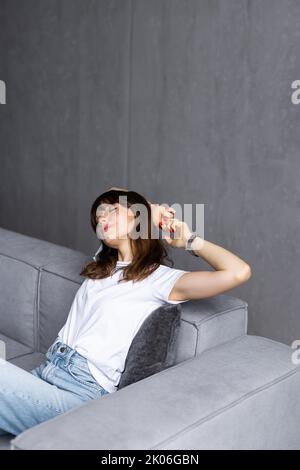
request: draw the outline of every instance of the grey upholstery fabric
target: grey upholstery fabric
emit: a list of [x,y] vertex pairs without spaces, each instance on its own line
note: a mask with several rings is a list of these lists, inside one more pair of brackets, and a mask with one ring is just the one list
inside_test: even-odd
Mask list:
[[10,450],[10,444],[11,440],[15,437],[13,434],[7,433],[4,435],[0,435],[0,451],[5,450]]
[[[6,355],[6,360],[11,360],[15,358],[23,356],[29,354],[33,352],[33,349],[29,347],[18,341],[16,341],[10,337],[5,335],[0,332],[0,340],[4,342],[5,343]],[[0,329],[1,327],[1,321],[0,323]]]
[[[6,337],[5,341],[16,341],[9,346],[11,353],[8,359],[30,352],[38,352],[45,353],[56,337],[58,332],[65,322],[74,297],[84,279],[79,274],[84,264],[92,259],[86,255],[74,250],[8,230],[0,228],[0,333]],[[212,298],[192,301],[182,304],[181,323],[177,342],[175,346],[175,364],[194,356],[207,349],[246,333],[247,327],[248,305],[245,301],[229,295],[220,295]],[[24,288],[15,292],[16,279]]]
[[[180,304],[181,312],[177,337],[169,351],[165,364],[175,364],[121,389],[116,393],[109,394],[26,431],[13,440],[10,434],[0,436],[0,449],[34,449],[243,449],[300,449],[300,393],[300,368],[291,362],[292,349],[285,345],[265,338],[247,335],[247,302],[226,294]],[[7,345],[7,360],[29,371],[44,361],[44,354],[55,338],[59,329],[64,323],[75,294],[83,280],[78,273],[90,257],[70,249],[0,228],[0,337]],[[136,373],[136,367],[127,369]],[[133,353],[131,367],[135,364]],[[175,305],[170,304],[171,312]]]
[[164,369],[173,365],[175,361],[175,346],[180,326],[181,304],[170,304],[168,305],[163,305],[154,310],[143,322],[133,339],[127,354],[124,370],[121,376],[118,387],[119,390],[125,386],[143,379]]
[[0,296],[1,300],[0,309],[0,333],[15,341],[27,346],[31,351],[46,352],[50,344],[55,340],[57,333],[65,322],[74,297],[84,279],[78,274],[85,263],[92,259],[88,256],[74,250],[8,230],[0,228]]
[[295,365],[291,360],[292,348],[266,338],[249,335],[244,335],[206,351],[199,355],[97,400],[91,401],[85,405],[24,432],[11,442],[19,449],[95,449],[124,450],[137,449],[156,450],[167,449],[172,450],[187,449],[300,449],[300,424],[300,365]]
[[17,357],[10,360],[9,362],[18,366],[25,370],[29,371],[38,366],[43,362],[46,358],[44,353],[40,353],[36,352],[38,353],[33,353]]

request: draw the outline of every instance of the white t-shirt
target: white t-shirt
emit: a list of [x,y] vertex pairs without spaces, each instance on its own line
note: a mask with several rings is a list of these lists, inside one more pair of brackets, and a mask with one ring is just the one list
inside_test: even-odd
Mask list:
[[176,301],[168,300],[169,295],[177,279],[188,271],[172,268],[165,265],[161,265],[145,279],[136,282],[128,281],[117,284],[117,280],[121,277],[124,269],[117,269],[129,263],[128,261],[117,261],[117,265],[111,276],[103,279],[85,279],[79,288],[72,303],[66,323],[61,329],[58,334],[59,339],[83,356],[87,358],[88,365],[91,373],[99,384],[110,393],[115,392],[125,365],[127,354],[132,341],[142,323],[150,313],[161,305],[168,303],[176,304],[187,301]]

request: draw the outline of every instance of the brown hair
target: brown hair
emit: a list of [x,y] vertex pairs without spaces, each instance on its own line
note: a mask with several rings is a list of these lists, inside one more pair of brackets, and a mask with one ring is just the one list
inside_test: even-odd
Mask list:
[[[153,222],[151,212],[151,207],[147,200],[141,195],[135,191],[109,190],[98,196],[91,206],[90,215],[90,221],[94,232],[96,233],[97,222],[96,217],[96,211],[99,205],[103,203],[111,204],[120,203],[119,197],[127,195],[127,208],[134,204],[142,204],[147,208],[148,229],[147,238],[140,238],[134,239],[129,236],[130,245],[133,255],[132,261],[127,265],[119,269],[123,269],[123,275],[118,282],[132,280],[141,280],[145,278],[158,268],[165,258],[174,263],[168,256],[163,240],[159,238],[151,238],[151,231]],[[102,242],[102,251],[97,255],[96,260],[87,264],[81,272],[80,275],[84,276],[91,279],[102,279],[110,276],[116,267],[116,263],[118,259],[118,250],[109,246]],[[135,227],[138,234],[140,230],[140,223]]]

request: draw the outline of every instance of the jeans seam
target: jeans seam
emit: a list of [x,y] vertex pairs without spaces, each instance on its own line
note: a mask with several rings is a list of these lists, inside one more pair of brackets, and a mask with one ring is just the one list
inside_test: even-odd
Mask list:
[[[48,380],[52,371],[54,370],[56,366],[50,360],[48,364],[46,363],[44,368],[42,369],[41,374],[41,379],[49,383]],[[43,362],[41,365],[44,364]]]
[[[67,370],[68,372],[72,377],[74,379],[80,383],[88,387],[93,387],[93,389],[98,390],[99,390],[100,387],[100,392],[102,388],[103,389],[100,385],[94,384],[90,384],[81,380],[74,375],[73,374],[70,369],[70,364],[67,365]],[[93,380],[95,380],[94,378]]]

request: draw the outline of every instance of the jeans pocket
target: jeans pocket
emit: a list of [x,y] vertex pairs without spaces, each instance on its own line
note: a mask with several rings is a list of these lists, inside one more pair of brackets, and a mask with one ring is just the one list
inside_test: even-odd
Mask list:
[[74,362],[70,362],[67,367],[67,369],[69,373],[75,380],[88,387],[94,389],[103,389],[100,385],[92,375],[90,371],[86,360],[84,361],[80,360],[78,363]]
[[43,361],[40,365],[35,368],[31,370],[30,369],[30,373],[40,378],[42,378],[42,373],[45,368],[49,363],[50,361],[48,360]]

